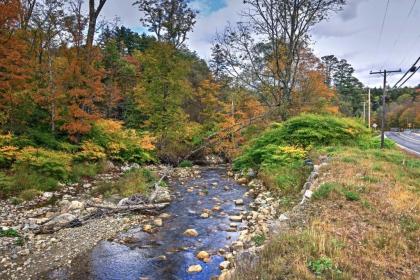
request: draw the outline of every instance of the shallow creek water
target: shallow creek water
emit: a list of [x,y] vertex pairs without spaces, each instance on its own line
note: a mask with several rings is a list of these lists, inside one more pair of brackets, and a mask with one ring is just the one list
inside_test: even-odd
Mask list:
[[[100,242],[80,264],[80,262],[72,268],[73,276],[67,278],[76,279],[115,280],[138,280],[143,278],[153,280],[187,279],[206,280],[220,274],[219,264],[225,259],[217,253],[218,249],[230,244],[238,238],[238,233],[227,231],[230,225],[229,216],[239,214],[246,209],[251,199],[243,196],[246,191],[245,187],[239,185],[227,177],[225,168],[203,168],[201,170],[201,177],[192,179],[183,184],[176,180],[168,181],[175,197],[170,206],[164,211],[172,216],[163,220],[163,224],[156,233],[150,234],[142,231],[142,225],[120,234],[120,237],[127,236],[133,237],[135,241],[129,245],[106,241]],[[196,254],[202,250],[209,252],[212,257],[210,262],[206,263],[197,259]],[[216,205],[220,205],[220,211],[212,211],[210,217],[206,219],[199,217],[204,209],[212,209]],[[187,273],[188,266],[200,264],[204,270],[198,273]],[[183,232],[190,228],[195,229],[200,235],[195,238],[183,236]],[[236,206],[233,200],[243,198],[246,206]],[[58,277],[53,272],[49,277],[68,279],[65,277]],[[190,187],[195,187],[191,193],[187,191]]]

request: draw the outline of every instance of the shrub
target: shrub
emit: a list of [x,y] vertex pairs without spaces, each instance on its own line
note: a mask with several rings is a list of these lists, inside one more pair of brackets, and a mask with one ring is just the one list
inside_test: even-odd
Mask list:
[[141,135],[136,130],[130,129],[124,129],[121,122],[111,120],[101,119],[96,121],[88,137],[90,141],[103,148],[107,156],[112,160],[122,162],[134,162],[140,164],[142,164],[155,161],[155,160],[152,154],[154,150],[154,138],[147,134]]
[[[378,137],[372,137],[366,136],[360,138],[357,143],[360,148],[365,149],[379,149],[381,146],[381,139]],[[385,139],[384,142],[384,148],[389,149],[395,147],[395,142],[389,139]]]
[[91,141],[84,141],[81,147],[81,151],[77,153],[75,159],[78,161],[86,161],[93,162],[101,160],[103,160],[106,158],[105,149],[102,147],[96,144]]
[[4,146],[0,147],[0,167],[5,168],[9,168],[16,159],[19,152],[19,150],[17,147],[13,146]]
[[290,146],[277,146],[273,144],[268,145],[260,148],[247,150],[245,153],[234,161],[234,169],[240,170],[248,168],[271,167],[279,165],[289,165],[302,160],[306,157],[306,151],[301,148]]
[[99,173],[103,172],[105,166],[104,162],[93,163],[87,162],[74,162],[72,166],[71,172],[69,178],[71,181],[76,182],[85,177],[93,177]]
[[63,181],[67,179],[71,169],[72,156],[70,154],[66,153],[48,150],[41,148],[26,147],[19,153],[17,157],[16,162],[13,167],[14,169],[18,169],[21,167],[29,171],[33,171],[39,173],[41,176],[50,177],[54,179]]
[[35,189],[41,191],[56,191],[58,184],[58,180],[53,176],[49,174],[43,174],[39,172],[32,169],[26,165],[20,165],[14,167],[14,174],[12,178],[12,183],[10,191],[11,194],[18,194],[26,190],[31,189]]
[[190,161],[188,160],[184,160],[180,162],[179,167],[183,168],[192,167],[193,165],[194,164]]
[[286,143],[292,145],[304,147],[317,146],[322,146],[346,144],[352,144],[361,137],[366,137],[370,132],[360,123],[354,119],[346,118],[342,118],[325,115],[302,114],[301,115],[290,119],[281,124],[277,124],[263,134],[254,144],[254,148],[265,146],[272,144],[280,145]]
[[117,194],[127,197],[136,194],[145,194],[149,192],[149,188],[157,179],[155,174],[149,170],[144,168],[134,169],[129,171],[125,174],[118,180],[113,182],[104,182],[97,187],[97,188],[92,191],[94,195],[102,194],[106,196]]
[[20,198],[25,201],[27,201],[31,200],[35,198],[43,192],[38,191],[40,190],[34,189],[25,189],[27,190],[23,190],[19,195],[19,199]]
[[13,186],[12,179],[11,177],[2,172],[0,172],[0,197],[7,197],[12,190],[13,190]]

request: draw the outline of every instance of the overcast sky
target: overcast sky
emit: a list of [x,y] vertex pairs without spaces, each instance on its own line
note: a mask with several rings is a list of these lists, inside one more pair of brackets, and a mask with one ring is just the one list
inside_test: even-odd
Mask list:
[[[341,12],[331,15],[329,20],[321,23],[314,27],[311,31],[314,51],[318,57],[325,55],[333,54],[340,58],[347,59],[357,71],[356,76],[365,84],[381,86],[382,81],[381,77],[368,75],[370,70],[379,70],[383,69],[392,70],[401,68],[405,72],[420,55],[420,0],[389,0],[389,7],[387,13],[385,13],[388,0],[347,0],[348,3]],[[188,44],[191,49],[196,51],[200,56],[207,59],[210,55],[210,50],[214,35],[218,31],[222,31],[228,22],[234,23],[240,19],[238,13],[243,7],[243,0],[193,0],[192,5],[200,11],[194,32],[190,34]],[[140,15],[136,8],[131,5],[132,0],[108,0],[103,12],[104,16],[108,19],[118,17],[121,24],[137,31],[143,30],[139,21]],[[420,84],[420,71],[409,81],[410,86]],[[401,75],[393,75],[388,79],[391,86],[398,80]],[[384,21],[382,37],[381,28]],[[413,3],[415,5],[410,14]]]

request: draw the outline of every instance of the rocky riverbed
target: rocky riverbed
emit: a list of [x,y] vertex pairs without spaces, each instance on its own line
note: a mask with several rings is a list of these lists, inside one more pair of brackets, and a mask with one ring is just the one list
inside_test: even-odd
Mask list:
[[[88,206],[93,203],[115,205],[119,202],[120,198],[105,200],[101,197],[90,197],[89,192],[102,180],[115,180],[125,171],[138,166],[123,166],[89,181],[63,187],[62,191],[55,193],[47,193],[33,201],[16,207],[9,202],[1,202],[0,224],[4,227],[15,228],[23,236],[19,238],[0,238],[0,279],[210,279],[214,277],[225,278],[234,264],[235,256],[244,249],[256,250],[256,245],[261,245],[261,240],[268,232],[268,223],[276,214],[277,204],[269,192],[265,192],[260,181],[254,178],[253,172],[240,176],[226,171],[226,166],[219,168],[205,168],[199,167],[179,169],[169,169],[165,167],[151,167],[161,173],[168,172],[168,183],[173,201],[164,212],[154,216],[131,213],[119,213],[111,215],[99,215],[97,209]],[[76,220],[94,214],[98,216],[86,222],[48,234],[36,234],[40,226],[49,223],[58,224]]]

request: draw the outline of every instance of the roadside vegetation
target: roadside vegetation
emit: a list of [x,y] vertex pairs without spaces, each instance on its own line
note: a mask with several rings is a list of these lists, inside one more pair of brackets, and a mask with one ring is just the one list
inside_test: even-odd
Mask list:
[[[392,142],[387,142],[386,149],[380,151],[378,140],[354,120],[320,116],[301,116],[270,129],[254,142],[235,163],[237,167],[255,167],[259,169],[261,178],[266,182],[269,175],[268,186],[277,191],[282,199],[290,194],[290,188],[285,187],[284,181],[277,177],[286,173],[275,173],[279,170],[284,171],[284,163],[292,161],[300,167],[304,165],[304,158],[312,158],[315,162],[319,155],[328,155],[331,159],[328,165],[321,170],[321,182],[308,205],[300,210],[300,213],[291,214],[291,227],[277,236],[272,236],[260,254],[256,264],[252,266],[240,264],[236,272],[235,279],[407,279],[415,279],[419,277],[418,265],[420,261],[420,175],[420,160],[393,147]],[[293,156],[284,154],[284,143],[294,143]],[[302,186],[296,176],[294,178],[295,194],[299,193]],[[303,130],[308,137],[299,138]],[[306,152],[306,156],[295,157],[302,154],[301,150]],[[270,153],[264,153],[268,148],[272,149]],[[267,173],[267,163],[270,163],[270,168]],[[271,166],[274,159],[276,167]],[[287,164],[291,169],[295,166]]]

